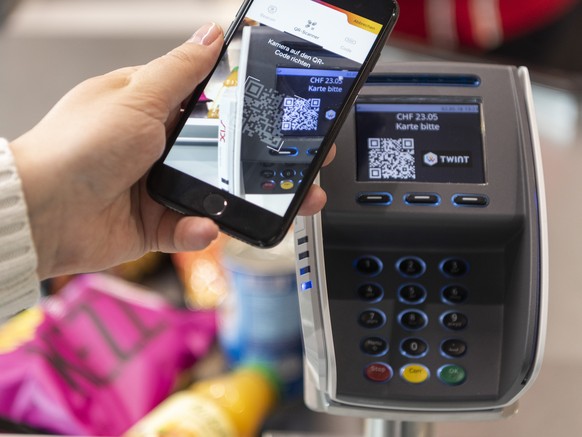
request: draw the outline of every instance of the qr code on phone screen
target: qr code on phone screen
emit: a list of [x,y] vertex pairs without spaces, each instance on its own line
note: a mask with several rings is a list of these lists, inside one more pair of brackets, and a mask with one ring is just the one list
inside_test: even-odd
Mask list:
[[318,126],[319,111],[321,106],[321,99],[315,98],[307,99],[299,97],[285,97],[283,104],[283,108],[282,131],[313,131],[317,130]]
[[283,112],[282,106],[284,95],[276,90],[266,87],[255,77],[249,76],[245,83],[245,90],[243,110],[243,114],[242,133],[252,137],[258,137],[261,142],[265,143],[269,147],[277,150],[281,147],[282,141],[282,135],[280,127],[282,123]]
[[416,171],[414,155],[414,139],[410,138],[368,138],[369,179],[398,180],[416,180]]

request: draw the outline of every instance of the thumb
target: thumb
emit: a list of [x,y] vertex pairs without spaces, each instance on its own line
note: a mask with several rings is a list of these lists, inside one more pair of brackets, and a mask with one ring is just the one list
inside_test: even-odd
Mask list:
[[198,29],[188,41],[163,56],[152,61],[136,71],[132,79],[132,85],[150,95],[154,89],[158,98],[171,110],[178,107],[192,92],[196,86],[207,76],[217,61],[223,42],[223,32],[219,25],[211,22]]

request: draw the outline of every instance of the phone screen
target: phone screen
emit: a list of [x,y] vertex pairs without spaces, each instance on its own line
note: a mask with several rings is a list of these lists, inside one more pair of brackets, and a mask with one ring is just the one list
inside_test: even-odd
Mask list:
[[[300,188],[312,163],[356,82],[362,67],[383,28],[370,14],[360,15],[361,1],[279,0],[255,0],[248,7],[240,24],[234,31],[231,41],[196,104],[191,109],[180,131],[171,139],[173,143],[163,160],[163,164],[280,216],[285,216],[295,194]],[[383,16],[390,17],[394,12],[394,3],[383,0],[366,4],[367,10],[373,10],[372,3],[384,7]],[[383,18],[384,26],[389,21]]]

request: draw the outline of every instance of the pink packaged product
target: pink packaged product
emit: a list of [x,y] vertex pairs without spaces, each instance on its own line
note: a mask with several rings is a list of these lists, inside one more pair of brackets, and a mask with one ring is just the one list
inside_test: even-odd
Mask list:
[[68,284],[59,295],[49,298],[38,308],[21,315],[0,330],[0,417],[6,419],[57,434],[87,436],[107,435],[119,436],[170,394],[180,373],[189,368],[202,356],[206,354],[215,337],[216,330],[215,315],[212,311],[196,312],[174,308],[159,296],[113,277],[96,274],[78,277]]

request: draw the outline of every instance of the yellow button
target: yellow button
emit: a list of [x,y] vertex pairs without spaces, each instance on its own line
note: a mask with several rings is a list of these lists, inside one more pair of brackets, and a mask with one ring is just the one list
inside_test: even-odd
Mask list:
[[408,382],[415,384],[421,383],[427,380],[429,376],[429,370],[425,366],[417,364],[411,364],[404,367],[400,371],[402,378]]
[[280,187],[284,190],[289,190],[293,188],[294,186],[294,182],[291,180],[284,180],[280,182]]

